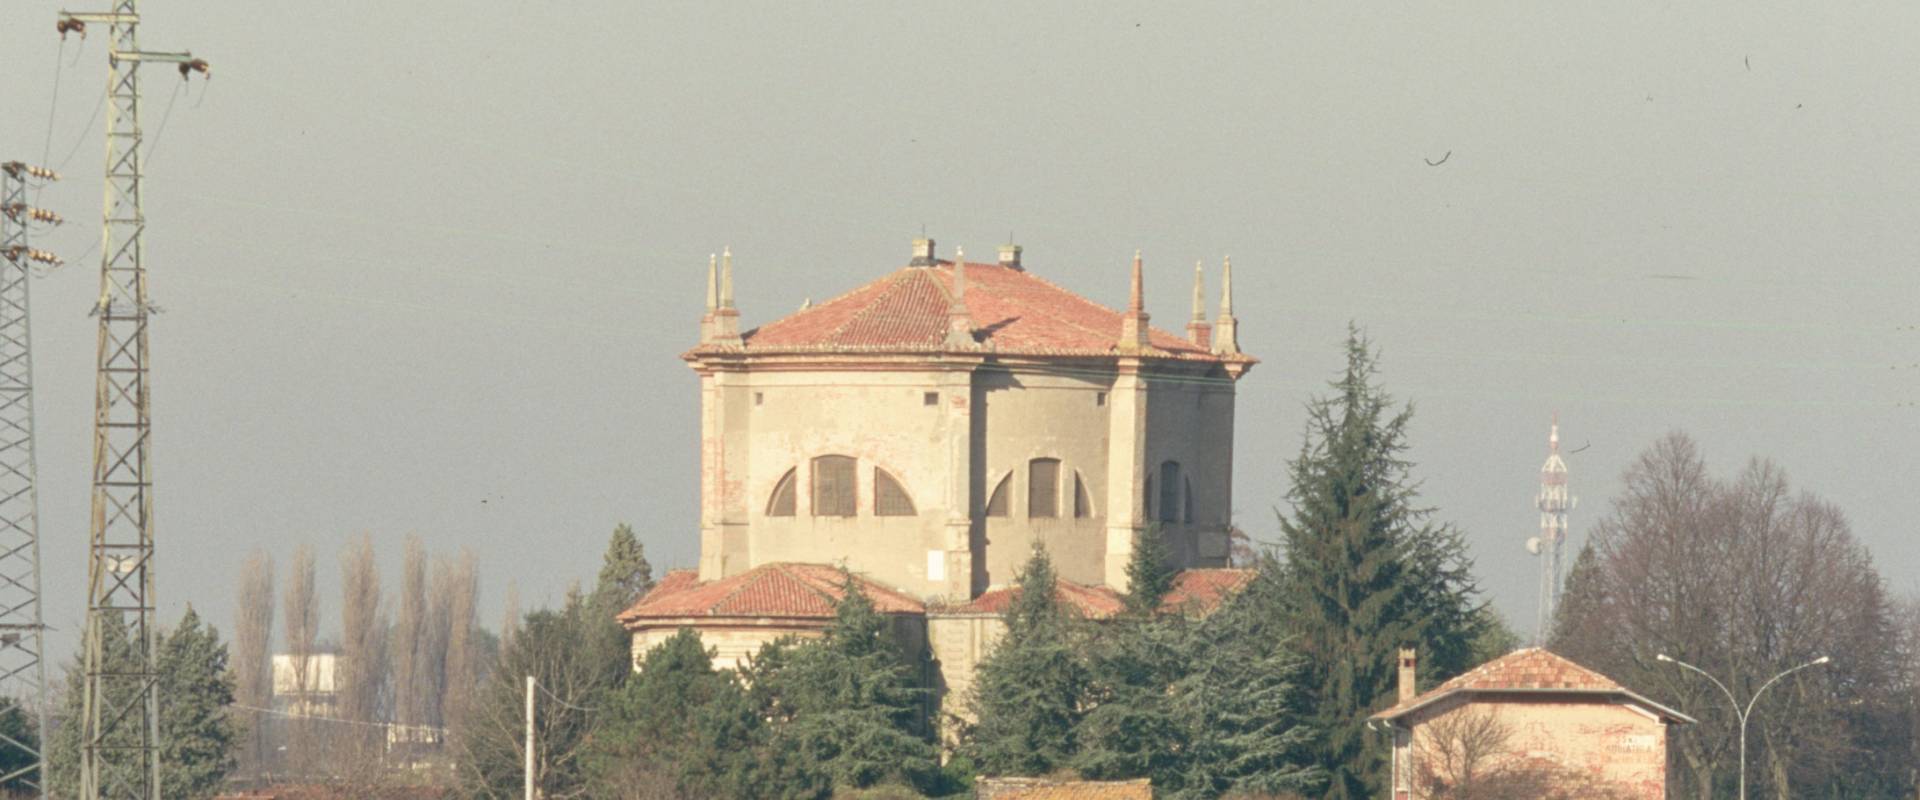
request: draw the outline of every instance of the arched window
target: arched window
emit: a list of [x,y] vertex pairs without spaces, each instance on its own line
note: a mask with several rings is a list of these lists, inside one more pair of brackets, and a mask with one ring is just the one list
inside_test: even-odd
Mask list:
[[1162,522],[1180,522],[1183,508],[1182,497],[1183,478],[1180,463],[1167,460],[1160,465],[1158,508],[1159,513],[1157,519]]
[[778,481],[770,497],[766,512],[767,516],[782,517],[790,517],[796,515],[796,498],[795,491],[796,469],[789,469]]
[[817,516],[851,517],[856,515],[858,506],[857,499],[855,471],[855,459],[847,456],[828,455],[814,458],[812,462],[812,515]]
[[1081,474],[1076,470],[1074,474],[1074,504],[1073,513],[1075,518],[1088,518],[1092,516],[1092,504],[1090,496]]
[[916,512],[913,503],[902,485],[892,476],[876,466],[873,471],[873,482],[874,512],[876,516],[914,516]]
[[990,495],[985,508],[985,515],[989,517],[1006,517],[1010,515],[1008,494],[1011,477],[1011,472],[1000,480]]
[[1059,478],[1060,460],[1051,458],[1038,458],[1029,461],[1029,495],[1028,518],[1052,518],[1058,516]]

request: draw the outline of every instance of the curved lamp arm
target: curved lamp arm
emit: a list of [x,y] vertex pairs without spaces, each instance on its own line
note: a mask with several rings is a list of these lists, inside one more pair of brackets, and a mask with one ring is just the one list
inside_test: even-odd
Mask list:
[[1793,673],[1810,667],[1829,663],[1831,659],[1827,656],[1822,656],[1812,661],[1795,667],[1779,674],[1760,687],[1751,697],[1746,707],[1746,713],[1750,713],[1759,698],[1768,688],[1781,679]]
[[1680,661],[1660,652],[1655,658],[1660,661],[1671,663],[1699,674],[1708,679],[1724,693],[1736,711],[1740,713],[1743,720],[1746,712],[1741,711],[1741,707],[1728,687],[1710,674],[1699,668],[1686,662]]

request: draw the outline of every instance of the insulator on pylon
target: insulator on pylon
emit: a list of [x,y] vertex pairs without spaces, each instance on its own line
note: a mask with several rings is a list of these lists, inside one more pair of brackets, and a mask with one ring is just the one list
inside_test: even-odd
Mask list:
[[205,59],[193,59],[180,63],[178,68],[183,80],[187,79],[191,72],[198,72],[210,79],[210,65]]
[[4,208],[4,213],[9,217],[17,221],[24,217],[29,220],[57,225],[61,224],[65,221],[57,214],[51,211],[17,203]]
[[56,29],[64,41],[68,32],[76,32],[84,39],[86,32],[86,24],[80,20],[68,18],[61,18],[56,25]]
[[0,164],[0,169],[16,178],[27,176],[47,180],[58,180],[59,176],[55,171],[42,167],[31,165],[18,161],[11,161]]
[[53,253],[19,245],[15,245],[0,251],[0,255],[16,263],[20,263],[22,259],[55,266],[65,263]]

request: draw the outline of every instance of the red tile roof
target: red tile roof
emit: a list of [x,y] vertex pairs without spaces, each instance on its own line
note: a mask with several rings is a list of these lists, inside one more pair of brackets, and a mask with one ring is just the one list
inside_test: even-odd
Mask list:
[[1597,695],[1610,695],[1630,699],[1674,721],[1690,723],[1694,721],[1680,713],[1654,703],[1601,674],[1542,648],[1524,648],[1495,659],[1452,679],[1425,693],[1375,714],[1373,719],[1392,719],[1451,695],[1466,693],[1553,693]]
[[[1103,619],[1116,616],[1124,610],[1124,603],[1120,594],[1109,588],[1088,586],[1058,578],[1055,583],[1055,597],[1057,602],[1079,616],[1090,619]],[[946,607],[944,611],[957,614],[1005,614],[1023,590],[1017,586],[991,590],[962,605]]]
[[1255,576],[1255,571],[1247,569],[1215,568],[1184,570],[1176,575],[1172,587],[1162,601],[1160,610],[1164,612],[1180,611],[1189,613],[1208,614],[1217,609],[1231,596],[1247,586]]
[[[644,625],[648,620],[699,617],[761,618],[766,617],[830,619],[835,615],[835,605],[843,595],[845,574],[839,567],[818,564],[770,563],[718,581],[700,582],[693,570],[672,571],[639,601],[618,616],[630,629]],[[925,610],[919,600],[857,574],[853,578],[881,614],[922,614]]]
[[[710,344],[697,347],[689,356],[713,352],[780,353],[858,353],[937,352],[946,350],[947,316],[953,289],[954,264],[943,261],[935,267],[905,267],[835,298],[744,333],[741,348]],[[1002,354],[1102,356],[1114,353],[1124,315],[1071,292],[1026,271],[997,264],[967,263],[964,302],[981,347]],[[1243,355],[1221,357],[1168,331],[1152,329],[1149,342],[1164,357],[1197,360],[1228,360],[1251,363],[1255,360]]]
[[[1215,611],[1225,599],[1246,586],[1253,576],[1252,570],[1228,569],[1191,569],[1176,574],[1172,588],[1162,600],[1160,611],[1205,614]],[[1056,600],[1082,617],[1090,619],[1107,619],[1118,615],[1124,611],[1124,599],[1118,591],[1102,586],[1089,586],[1058,578],[1055,585]],[[940,609],[946,614],[1004,614],[1021,592],[1019,586],[990,590],[964,604]]]

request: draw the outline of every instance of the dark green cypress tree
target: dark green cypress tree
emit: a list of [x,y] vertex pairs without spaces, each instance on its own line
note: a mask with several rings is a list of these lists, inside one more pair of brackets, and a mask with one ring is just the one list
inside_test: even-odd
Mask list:
[[1192,627],[1182,650],[1192,654],[1190,671],[1168,689],[1169,704],[1186,736],[1177,768],[1154,781],[1165,796],[1176,798],[1207,798],[1236,794],[1263,796],[1311,792],[1324,784],[1324,771],[1314,765],[1316,734],[1306,723],[1305,697],[1298,682],[1304,667],[1286,623],[1283,577],[1276,561],[1266,558],[1255,581],[1221,609]]
[[847,575],[834,622],[822,639],[797,645],[774,679],[789,716],[776,732],[775,748],[793,753],[824,771],[837,789],[861,789],[883,783],[928,786],[938,771],[938,754],[930,738],[926,721],[927,690],[923,684],[924,666],[903,654],[889,629],[889,620],[877,611],[851,575]]
[[1091,705],[1074,733],[1080,749],[1073,759],[1073,767],[1088,779],[1117,780],[1152,777],[1159,786],[1167,775],[1179,772],[1189,734],[1175,710],[1170,688],[1191,671],[1194,661],[1202,656],[1190,650],[1193,635],[1191,620],[1177,615],[1158,617],[1131,614],[1101,623],[1099,635],[1084,639],[1089,683],[1086,702]]
[[1463,540],[1457,529],[1431,522],[1429,510],[1417,504],[1417,485],[1403,456],[1412,407],[1399,407],[1375,382],[1375,356],[1358,328],[1350,328],[1345,374],[1332,384],[1332,394],[1312,402],[1301,454],[1290,465],[1292,514],[1281,516],[1289,629],[1298,635],[1298,649],[1305,660],[1300,679],[1314,713],[1312,722],[1319,735],[1316,762],[1329,773],[1328,800],[1362,800],[1383,792],[1385,744],[1367,732],[1365,717],[1390,703],[1395,690],[1395,653],[1400,646],[1413,645],[1422,652],[1423,678],[1431,682],[1458,673],[1470,660],[1482,620]]
[[161,710],[159,722],[162,796],[187,800],[212,797],[235,766],[240,730],[227,708],[233,701],[233,679],[227,667],[229,654],[216,629],[205,625],[190,606],[178,625],[163,638],[157,658]]
[[684,629],[643,655],[639,672],[609,699],[585,758],[591,777],[591,796],[618,796],[622,790],[643,785],[671,784],[680,795],[692,797],[749,797],[770,795],[758,790],[759,758],[765,748],[766,728],[763,718],[750,707],[746,691],[733,673],[713,668],[710,654],[695,631]]
[[1008,631],[979,666],[970,707],[977,718],[967,735],[966,752],[986,775],[1042,775],[1070,763],[1078,749],[1075,733],[1082,716],[1089,681],[1086,669],[1071,640],[1070,615],[1058,605],[1054,590],[1056,581],[1053,566],[1044,549],[1036,545],[1033,555],[1016,577],[1020,591],[1004,616]]
[[[234,767],[239,729],[226,710],[233,699],[232,679],[227,669],[228,653],[216,630],[204,624],[190,607],[175,630],[161,633],[155,664],[160,683],[159,748],[163,797],[190,799],[211,797]],[[68,669],[68,690],[61,721],[49,749],[51,789],[59,797],[78,796],[84,685],[84,669],[77,659]],[[135,661],[134,643],[127,627],[117,615],[104,616],[101,633],[105,666],[109,669],[130,667]],[[137,731],[121,726],[112,738],[130,743]]]
[[1163,599],[1172,588],[1176,574],[1170,566],[1171,555],[1160,525],[1154,524],[1135,534],[1133,551],[1126,569],[1128,589],[1124,598],[1127,611],[1136,616],[1150,615],[1158,609]]
[[644,548],[627,523],[619,523],[612,533],[596,583],[596,602],[605,607],[613,608],[616,612],[625,610],[653,587],[652,567],[645,556]]
[[[0,796],[8,796],[5,792],[16,792],[23,797],[27,796],[30,783],[39,780],[33,773],[37,761],[27,750],[13,744],[0,742],[0,774],[15,775],[15,777],[0,784]],[[28,748],[39,748],[35,724],[17,699],[10,697],[0,697],[0,734]]]

